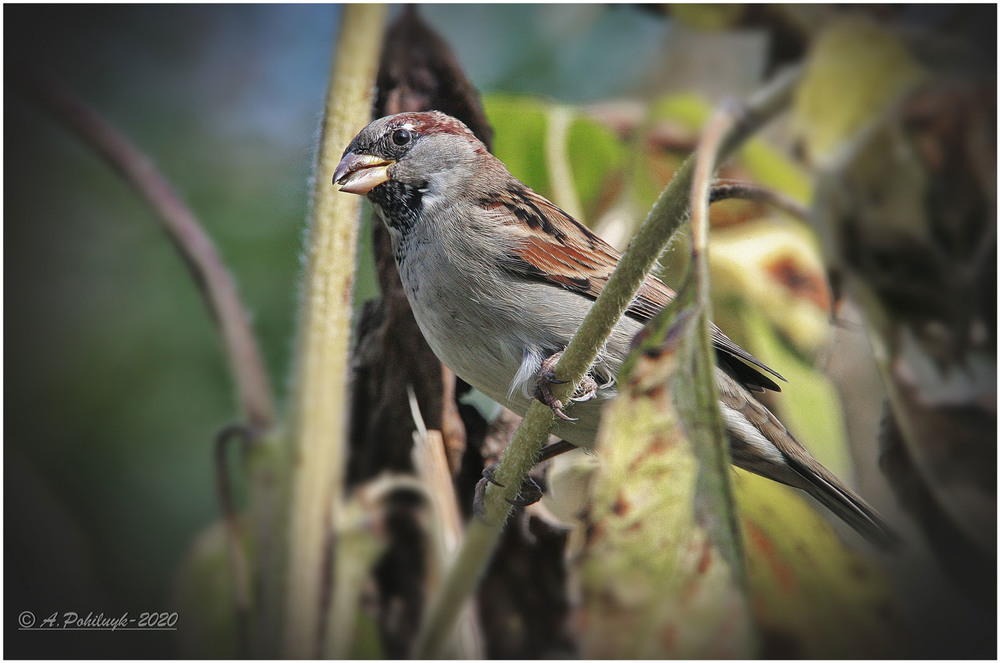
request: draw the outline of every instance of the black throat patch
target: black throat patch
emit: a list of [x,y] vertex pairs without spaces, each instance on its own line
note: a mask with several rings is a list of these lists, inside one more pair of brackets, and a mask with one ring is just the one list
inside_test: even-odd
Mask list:
[[386,223],[394,229],[405,235],[416,225],[422,212],[422,200],[423,194],[420,188],[393,180],[389,180],[369,191],[367,195],[370,201],[381,209]]

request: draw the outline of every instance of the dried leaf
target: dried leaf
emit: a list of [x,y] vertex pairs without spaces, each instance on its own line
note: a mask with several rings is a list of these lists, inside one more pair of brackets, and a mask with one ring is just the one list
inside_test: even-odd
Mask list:
[[803,497],[790,488],[737,469],[736,492],[747,555],[751,596],[755,620],[760,629],[764,658],[880,658],[909,656],[907,636],[887,580],[876,567],[846,546],[829,525]]
[[[880,29],[855,21],[834,26],[813,52],[808,87],[800,94],[796,111],[806,149],[823,167],[818,184],[813,217],[824,239],[828,263],[863,312],[892,409],[882,440],[887,473],[901,500],[919,521],[942,562],[973,596],[983,599],[982,580],[996,577],[996,100],[994,80],[968,77],[959,81],[921,69],[899,41]],[[826,111],[821,106],[822,90],[836,90],[838,102]]]
[[748,309],[761,312],[769,325],[790,341],[799,355],[812,356],[828,341],[831,310],[830,294],[815,237],[802,225],[779,220],[757,220],[714,231],[710,247],[713,290],[717,325],[732,331],[735,340],[741,342],[784,374],[783,364],[775,357],[771,356],[746,333],[742,312]]
[[584,658],[746,658],[753,650],[753,633],[742,594],[732,571],[695,517],[698,462],[681,428],[671,396],[664,383],[673,372],[672,352],[655,358],[643,357],[617,400],[605,410],[598,441],[602,463],[592,479],[592,503],[584,518],[586,540],[575,568],[582,598],[574,620]]

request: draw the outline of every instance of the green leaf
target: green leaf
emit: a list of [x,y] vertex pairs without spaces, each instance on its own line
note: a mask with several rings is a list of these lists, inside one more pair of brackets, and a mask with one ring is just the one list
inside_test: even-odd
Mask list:
[[678,121],[687,128],[695,132],[700,131],[712,111],[712,106],[700,96],[695,94],[681,94],[661,98],[654,103],[651,112],[651,118],[656,119],[668,119]]
[[486,114],[494,128],[493,154],[504,163],[513,175],[527,185],[544,196],[550,197],[549,175],[545,160],[546,107],[543,101],[531,97],[496,94],[486,96],[483,101]]
[[621,170],[625,162],[626,148],[612,130],[587,117],[577,114],[570,127],[567,153],[575,187],[586,216],[590,218],[595,212],[601,197],[605,193],[609,178]]
[[[513,175],[538,192],[551,199],[555,188],[551,179],[553,174],[546,160],[551,141],[549,116],[555,105],[534,97],[494,94],[484,98],[484,107],[495,129],[493,154],[505,164]],[[564,146],[556,146],[557,158],[564,159],[577,197],[582,205],[585,218],[594,213],[609,185],[609,178],[620,170],[625,161],[625,147],[612,130],[584,115],[571,111],[572,115]]]
[[769,323],[802,356],[811,358],[825,345],[829,337],[830,296],[825,269],[819,254],[819,247],[811,231],[802,224],[781,219],[757,219],[714,230],[711,241],[711,267],[716,323],[738,343],[749,345],[752,352],[758,350],[747,336],[741,312],[748,307],[763,313]]
[[756,138],[747,142],[739,154],[742,166],[747,170],[753,181],[784,193],[801,202],[808,202],[812,197],[813,184],[803,168],[792,161],[781,151],[763,139]]

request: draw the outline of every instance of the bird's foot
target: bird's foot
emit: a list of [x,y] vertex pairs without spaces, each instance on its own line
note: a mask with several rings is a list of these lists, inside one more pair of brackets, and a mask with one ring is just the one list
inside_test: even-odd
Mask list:
[[[563,412],[564,404],[553,395],[551,388],[553,384],[565,384],[567,381],[557,379],[554,372],[554,367],[563,353],[559,351],[542,361],[534,391],[535,398],[552,409],[556,416],[566,421],[577,421]],[[588,373],[581,381],[579,385],[570,398],[570,402],[586,402],[596,397],[598,389],[597,383]]]
[[[495,474],[499,463],[494,463],[483,470],[483,475],[475,487],[473,503],[473,513],[482,520],[485,515],[485,493],[487,486],[491,483],[501,488],[506,486],[495,479]],[[535,503],[541,499],[543,492],[541,488],[529,475],[522,484],[516,498],[505,500],[515,507],[525,507]]]

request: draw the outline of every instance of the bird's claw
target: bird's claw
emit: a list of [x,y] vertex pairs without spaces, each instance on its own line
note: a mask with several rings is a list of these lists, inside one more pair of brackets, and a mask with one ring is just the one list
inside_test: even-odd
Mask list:
[[534,398],[551,408],[556,416],[566,421],[576,421],[568,416],[563,412],[563,403],[553,395],[551,388],[552,384],[564,384],[568,381],[556,379],[553,369],[563,351],[559,351],[542,361],[534,390]]
[[501,488],[505,488],[505,485],[496,480],[495,475],[499,465],[496,461],[483,470],[482,474],[483,480],[488,482]]
[[517,507],[525,507],[538,502],[542,499],[543,492],[540,486],[529,475],[522,484],[516,497],[514,498],[507,498],[506,501],[510,504]]
[[[570,417],[563,412],[564,404],[552,394],[551,385],[556,384],[564,384],[569,381],[557,379],[554,373],[554,367],[563,352],[559,351],[542,361],[534,391],[534,397],[541,402],[551,408],[556,416],[565,421],[577,421],[577,419]],[[573,396],[569,398],[569,402],[586,402],[596,397],[598,389],[596,381],[588,373],[581,381]]]
[[585,402],[596,398],[598,390],[598,386],[595,380],[589,374],[584,376],[574,395],[569,399],[573,402]]
[[[485,494],[487,486],[491,483],[503,489],[504,485],[495,479],[495,473],[499,463],[494,463],[484,469],[482,478],[477,482],[474,493],[473,506],[473,514],[482,521],[485,517]],[[543,494],[541,487],[529,476],[523,481],[516,498],[504,498],[508,503],[516,507],[526,507],[539,501]]]
[[474,516],[480,520],[485,521],[486,512],[485,507],[485,491],[490,482],[487,478],[483,477],[477,483],[475,487],[472,506]]

